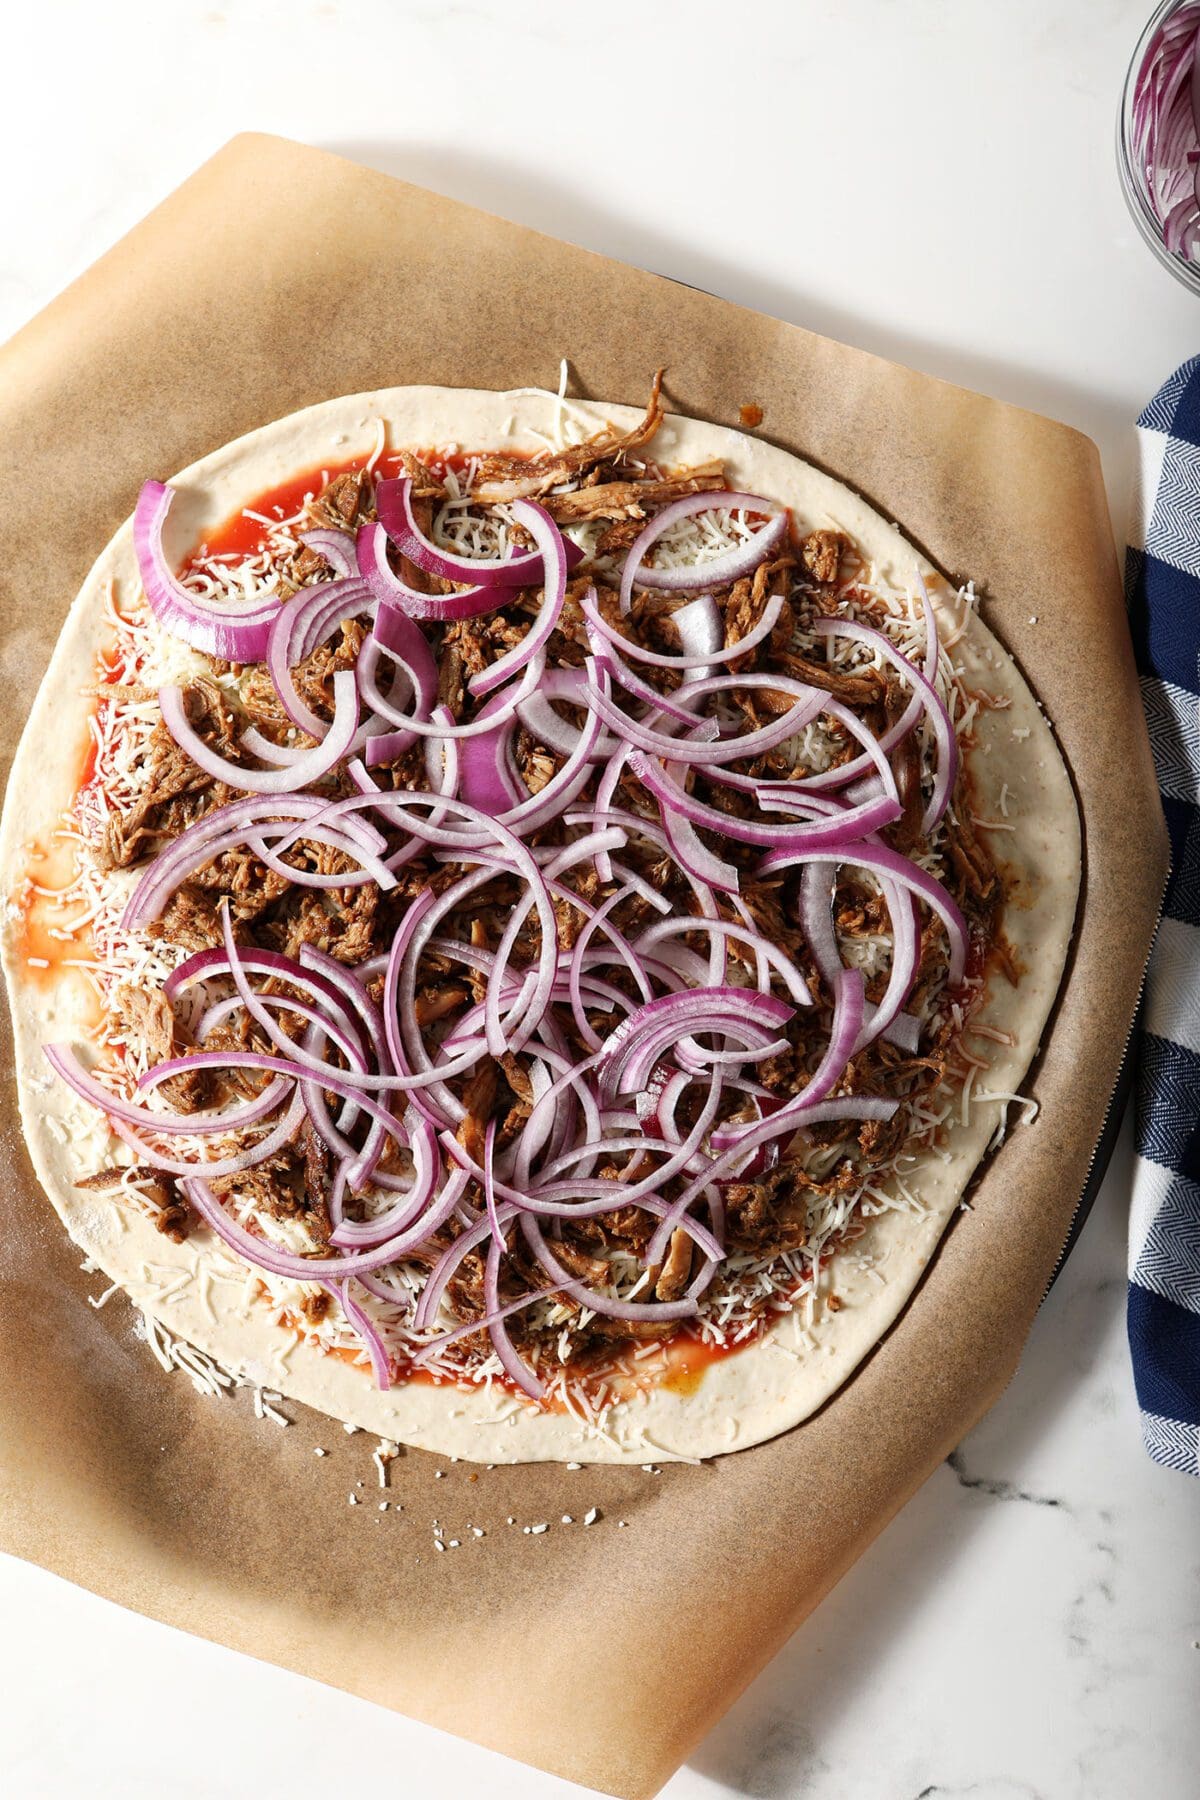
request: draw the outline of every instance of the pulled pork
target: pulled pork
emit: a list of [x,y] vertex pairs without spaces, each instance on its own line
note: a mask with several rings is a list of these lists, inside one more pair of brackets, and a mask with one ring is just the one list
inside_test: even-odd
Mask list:
[[[578,666],[590,648],[580,600],[593,584],[604,619],[642,648],[677,654],[679,596],[640,592],[624,617],[604,559],[624,552],[656,510],[677,497],[724,485],[721,463],[664,471],[641,457],[663,419],[660,373],[640,424],[552,455],[482,457],[473,498],[483,505],[536,494],[560,525],[601,524],[591,560],[574,572],[550,647],[552,665]],[[153,932],[181,952],[221,943],[221,905],[228,902],[238,943],[296,955],[309,944],[354,969],[387,951],[414,895],[446,889],[465,869],[422,852],[397,867],[397,888],[383,894],[372,884],[311,889],[238,847],[210,860],[176,890]],[[852,546],[840,532],[820,528],[715,595],[729,651],[752,635],[773,599],[783,602],[772,634],[727,664],[733,675],[777,673],[820,687],[881,730],[903,712],[909,693],[895,675],[868,665],[845,670],[796,647],[796,623],[830,608],[844,591]],[[892,1121],[815,1126],[770,1169],[723,1185],[729,1253],[765,1264],[810,1243],[814,1202],[854,1194],[872,1171],[889,1165],[913,1126],[904,1103]],[[753,848],[727,842],[722,849],[740,869],[738,901],[720,898],[722,916],[749,924],[796,961],[816,1000],[786,1027],[787,1048],[757,1064],[757,1079],[780,1100],[803,1090],[819,1057],[830,998],[800,926],[796,875],[759,876]],[[144,749],[145,780],[136,803],[110,821],[102,849],[111,866],[129,867],[233,795],[190,761],[159,724]],[[319,1254],[330,1238],[331,1155],[308,1121],[293,1143],[262,1164],[212,1185],[274,1226],[285,1240]],[[492,614],[428,627],[438,666],[438,699],[458,721],[476,714],[470,683],[523,638],[542,603],[538,591],[508,590]],[[1003,878],[971,821],[970,783],[963,775],[940,841],[947,879],[984,957],[1002,943]],[[484,1059],[452,1085],[464,1111],[454,1136],[478,1166],[492,1122],[500,1151],[517,1141],[535,1102],[527,1056]],[[201,676],[185,689],[189,719],[217,752],[236,761],[247,721],[278,741],[293,730],[265,667],[240,672],[235,691]],[[553,1222],[553,1254],[576,1283],[607,1286],[615,1259],[642,1258],[656,1221],[632,1204],[612,1213]],[[948,1024],[927,1032],[916,1057],[878,1039],[852,1060],[838,1091],[913,1100],[946,1078],[955,1050]],[[423,962],[414,1016],[434,1037],[486,991],[480,969],[437,953],[436,943]],[[298,694],[321,719],[332,717],[332,676],[355,665],[371,621],[366,614],[348,621],[292,673]],[[561,1297],[572,1324],[563,1354],[574,1366],[612,1356],[614,1346],[673,1335],[675,1325],[582,1314],[577,1295]],[[516,890],[502,875],[477,889],[439,928],[448,937],[492,953],[500,943]],[[109,995],[114,1019],[155,1060],[177,1052],[170,1008],[158,996],[124,985]],[[552,901],[560,948],[574,947],[588,914],[615,895],[590,862],[566,871]],[[310,506],[310,522],[350,532],[374,513],[371,479],[361,473],[337,475]],[[622,858],[683,917],[695,909],[695,894],[674,859],[633,832]],[[890,928],[882,896],[842,869],[833,899],[841,938],[866,940]],[[923,804],[920,744],[910,737],[894,759],[903,815],[882,837],[907,854],[919,843]],[[202,1068],[176,1077],[163,1091],[184,1110],[259,1091],[254,1073],[231,1071],[223,1084]],[[703,1263],[688,1231],[677,1229],[647,1283],[657,1301],[679,1300]],[[527,792],[537,795],[562,767],[563,757],[522,726],[513,739],[513,764]],[[514,1301],[543,1287],[547,1278],[518,1231],[506,1232],[501,1297]],[[446,1290],[453,1311],[468,1325],[485,1315],[484,1259],[475,1251],[463,1258]],[[945,979],[946,946],[939,923],[923,926],[920,968],[910,1006],[919,1013]],[[426,532],[448,487],[438,468],[403,452],[418,522]],[[619,1023],[621,1008],[611,999],[586,1007],[589,1034],[562,1008],[564,1036],[580,1058]],[[743,684],[729,694],[750,729],[791,709],[793,693]],[[348,877],[356,866],[339,851],[300,839],[286,855],[296,870]],[[421,743],[375,773],[386,786],[426,787],[425,749]],[[282,571],[285,595],[331,576],[327,559],[305,546]],[[734,814],[751,807],[746,794],[708,779],[698,766],[690,777],[696,798]],[[244,1019],[213,1026],[205,1048],[267,1048],[265,1036]],[[740,767],[757,780],[806,773],[787,744]],[[655,915],[644,897],[631,889],[610,914],[616,931],[634,935]],[[161,1182],[159,1230],[182,1233],[189,1214],[173,1183]],[[515,1311],[507,1325],[518,1347],[549,1349],[528,1311]],[[601,1167],[604,1179],[636,1181],[655,1166],[647,1150],[630,1164]],[[649,811],[644,789],[626,769],[618,802],[635,815]],[[513,952],[518,965],[536,957],[541,930],[531,915]],[[754,949],[730,938],[729,963],[750,980],[758,974]],[[425,593],[450,588],[402,559],[402,578]],[[615,964],[606,979],[634,1005],[640,994],[631,972]],[[453,1220],[418,1257],[431,1261],[463,1228]],[[679,676],[640,663],[639,670],[669,696]],[[706,954],[709,935],[702,929],[677,941],[694,955]],[[304,1318],[316,1323],[330,1304],[324,1293],[305,1302]],[[538,847],[561,843],[557,824],[531,836]],[[829,1151],[818,1178],[805,1165],[813,1148]],[[867,996],[879,999],[887,972],[869,977]],[[845,733],[838,757],[857,755],[859,745]],[[347,1216],[362,1216],[362,1197],[348,1195]]]

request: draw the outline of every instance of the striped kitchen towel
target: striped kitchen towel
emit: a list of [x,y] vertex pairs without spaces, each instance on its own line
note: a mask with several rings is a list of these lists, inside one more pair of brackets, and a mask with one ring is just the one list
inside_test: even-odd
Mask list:
[[1177,370],[1138,419],[1139,483],[1127,558],[1127,581],[1141,690],[1172,847],[1172,872],[1148,974],[1138,1057],[1135,1177],[1130,1225],[1128,1327],[1143,1436],[1151,1457],[1169,1467],[1200,1475],[1200,363],[1198,356]]

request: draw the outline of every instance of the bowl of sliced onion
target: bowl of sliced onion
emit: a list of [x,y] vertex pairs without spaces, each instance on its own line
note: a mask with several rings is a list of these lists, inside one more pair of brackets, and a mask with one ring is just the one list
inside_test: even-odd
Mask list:
[[1134,52],[1124,86],[1118,128],[1118,160],[1123,189],[1134,221],[1157,255],[1193,292],[1200,293],[1200,0],[1165,0],[1148,21]]

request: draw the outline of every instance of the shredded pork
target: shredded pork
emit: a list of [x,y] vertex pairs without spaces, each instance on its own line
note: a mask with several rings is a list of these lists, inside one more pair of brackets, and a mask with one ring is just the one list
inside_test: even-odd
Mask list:
[[[641,424],[541,458],[483,455],[471,498],[479,506],[537,495],[563,528],[600,522],[590,561],[576,571],[551,648],[551,665],[578,666],[588,646],[578,598],[593,583],[603,616],[635,642],[667,653],[680,647],[672,615],[687,596],[641,593],[628,619],[617,607],[617,560],[650,516],[675,497],[724,485],[722,465],[660,470],[648,456],[663,413],[658,377]],[[724,1192],[728,1268],[716,1279],[715,1297],[742,1279],[741,1270],[805,1251],[814,1197],[854,1195],[917,1134],[912,1107],[957,1074],[961,1019],[925,1036],[915,1056],[877,1039],[852,1061],[839,1091],[900,1099],[893,1121],[812,1127],[769,1167],[726,1184]],[[220,902],[229,902],[239,943],[294,955],[309,944],[354,969],[388,950],[411,898],[464,872],[426,852],[404,863],[395,892],[362,885],[311,890],[268,868],[248,849],[234,849],[204,866],[177,889],[152,935],[179,954],[221,942]],[[907,700],[894,678],[868,661],[835,666],[805,625],[833,605],[873,616],[873,596],[846,578],[848,541],[838,531],[818,530],[715,595],[729,649],[753,632],[773,598],[784,602],[775,632],[732,664],[735,673],[781,673],[825,690],[882,733]],[[721,850],[742,869],[740,909],[720,901],[731,920],[744,917],[796,960],[818,1001],[787,1026],[788,1049],[757,1066],[768,1092],[786,1099],[804,1087],[827,1035],[830,999],[799,927],[796,877],[759,878],[751,846],[725,842]],[[138,798],[111,823],[98,853],[113,867],[138,864],[231,794],[187,758],[160,723],[146,743]],[[289,1242],[319,1253],[329,1242],[330,1155],[309,1123],[290,1147],[241,1176],[213,1184],[220,1196]],[[964,773],[936,848],[947,884],[966,914],[983,963],[1000,943],[1005,883],[971,821],[970,777]],[[516,590],[494,615],[430,629],[439,664],[438,698],[458,721],[474,714],[468,683],[525,635],[541,597]],[[600,1317],[563,1295],[552,1319],[532,1307],[511,1314],[507,1330],[525,1353],[582,1367],[624,1342],[654,1342],[676,1328]],[[251,723],[279,743],[296,739],[265,668],[244,670],[234,689],[201,676],[187,688],[188,717],[217,752],[237,758],[240,733]],[[454,1136],[477,1165],[492,1120],[502,1149],[519,1137],[534,1099],[526,1057],[486,1058],[453,1086],[464,1112]],[[654,1226],[632,1207],[555,1226],[554,1253],[576,1281],[601,1289],[642,1252]],[[478,972],[429,953],[415,1004],[420,1026],[440,1031],[484,992]],[[119,986],[108,997],[112,1021],[153,1061],[175,1049],[170,1009],[156,994]],[[298,693],[320,717],[332,716],[332,675],[354,664],[371,621],[364,614],[293,672]],[[498,876],[440,929],[488,951],[500,942],[515,893],[511,878]],[[841,939],[869,946],[888,926],[879,890],[843,868],[834,900]],[[346,531],[374,515],[371,479],[362,473],[337,475],[313,502],[308,523]],[[677,863],[633,834],[624,858],[685,917],[695,898]],[[914,740],[898,763],[904,815],[882,835],[907,855],[920,843],[923,765]],[[649,1283],[657,1300],[678,1299],[693,1275],[694,1241],[678,1228]],[[484,1261],[468,1254],[446,1289],[450,1311],[465,1324],[484,1317]],[[519,1232],[507,1231],[499,1297],[507,1304],[544,1284]],[[449,488],[437,460],[404,455],[420,523],[427,531]],[[562,755],[522,728],[514,745],[519,778],[533,795],[562,767]],[[915,1011],[945,983],[946,944],[936,920],[925,921]],[[744,775],[801,776],[817,771],[797,741],[739,767]],[[285,597],[332,574],[321,553],[303,547],[278,572]],[[748,687],[734,695],[748,730],[791,707],[791,694]],[[348,875],[354,866],[338,852],[301,840],[289,854],[297,867]],[[201,1070],[172,1084],[173,1102],[187,1109],[213,1105],[220,1085]],[[611,895],[589,861],[561,878],[582,902],[597,906]],[[378,773],[396,787],[425,788],[427,776],[421,747]],[[189,1215],[173,1183],[160,1181],[161,1230],[183,1232]],[[698,798],[733,811],[747,799],[698,772],[692,786]],[[585,919],[580,908],[559,897],[554,907],[560,946],[570,948]],[[628,932],[654,916],[637,894],[615,909],[614,924]],[[617,803],[654,817],[639,784],[626,772]],[[532,914],[519,934],[516,966],[536,957],[540,933]],[[832,763],[856,754],[854,741],[831,726],[823,752]],[[887,983],[887,956],[867,966],[866,994],[878,1001]],[[464,1227],[455,1219],[416,1259],[427,1265]],[[753,979],[754,953],[733,940],[729,967]],[[306,1295],[302,1315],[312,1325],[326,1317],[328,1297]],[[402,562],[402,578],[425,590],[449,587]],[[588,1019],[602,1037],[618,1018],[597,1004]],[[576,1057],[588,1052],[568,1012],[563,1027]],[[643,674],[669,692],[677,679],[641,664]],[[487,1356],[486,1331],[466,1341],[463,1353]],[[615,1181],[647,1170],[600,1164]],[[709,939],[698,932],[680,944],[703,954]],[[351,1196],[347,1216],[361,1216],[370,1196]],[[205,1047],[228,1043],[231,1027],[216,1027]],[[617,967],[610,980],[633,994],[630,978]],[[252,1077],[237,1077],[234,1089],[256,1092]],[[555,842],[553,825],[533,842]]]

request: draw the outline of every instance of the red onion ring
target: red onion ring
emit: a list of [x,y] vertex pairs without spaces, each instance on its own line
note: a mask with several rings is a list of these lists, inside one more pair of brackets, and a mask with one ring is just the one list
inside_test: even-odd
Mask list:
[[365,1250],[328,1257],[303,1256],[278,1248],[251,1234],[228,1214],[194,1167],[183,1186],[194,1208],[222,1241],[248,1262],[282,1278],[315,1283],[327,1278],[342,1279],[383,1268],[425,1241],[446,1223],[452,1214],[456,1196],[452,1182],[447,1182],[436,1202],[414,1226],[381,1245]]
[[304,1117],[303,1100],[295,1094],[282,1119],[273,1129],[252,1146],[232,1155],[214,1160],[189,1161],[170,1157],[150,1146],[117,1112],[109,1110],[107,1115],[111,1131],[137,1152],[140,1158],[150,1166],[179,1178],[200,1174],[212,1179],[241,1174],[274,1155],[294,1139]]
[[107,1089],[84,1069],[72,1047],[56,1043],[44,1046],[44,1052],[51,1065],[73,1091],[112,1119],[119,1119],[128,1126],[166,1135],[201,1135],[232,1132],[260,1123],[279,1107],[287,1093],[287,1082],[277,1077],[265,1086],[258,1097],[227,1111],[161,1114],[127,1101]]
[[391,1386],[391,1369],[389,1355],[381,1335],[362,1307],[349,1296],[349,1279],[340,1282],[324,1280],[319,1285],[338,1302],[351,1326],[364,1342],[379,1391],[388,1391]]
[[484,671],[471,677],[467,687],[476,698],[484,698],[528,666],[533,658],[544,651],[559,620],[565,596],[568,567],[567,544],[550,515],[542,506],[527,500],[516,500],[512,507],[513,514],[534,539],[543,569],[544,598],[537,617],[522,640]]
[[[504,588],[535,585],[542,579],[542,553],[540,549],[528,552],[516,552],[502,558],[480,558],[456,556],[441,549],[420,532],[412,512],[410,479],[402,477],[379,482],[376,492],[376,508],[379,520],[397,549],[416,566],[445,580]],[[565,552],[568,568],[581,559],[582,554],[575,546],[566,544]]]
[[357,567],[376,599],[420,622],[447,622],[479,616],[496,610],[503,601],[503,592],[494,586],[471,586],[448,595],[430,595],[411,588],[392,571],[386,557],[387,534],[382,524],[368,523],[359,528],[356,544]]
[[484,1307],[490,1321],[488,1328],[494,1350],[510,1379],[535,1401],[544,1398],[545,1386],[517,1353],[502,1320],[499,1287],[500,1262],[504,1247],[494,1188],[494,1165],[496,1121],[492,1118],[486,1126],[484,1152],[483,1184],[487,1214],[491,1229],[491,1237],[485,1263],[484,1284]]
[[142,584],[152,612],[166,631],[213,657],[240,663],[260,661],[265,654],[270,627],[280,607],[274,596],[243,611],[215,607],[184,588],[171,571],[161,544],[165,522],[175,497],[175,489],[152,479],[142,485],[133,518],[133,543]]
[[[929,679],[904,656],[884,633],[872,627],[836,617],[815,620],[811,629],[816,635],[824,637],[842,636],[871,646],[900,670],[922,702],[935,736],[938,754],[933,791],[922,820],[921,829],[924,835],[930,835],[944,815],[952,796],[959,763],[958,743],[949,713]],[[932,641],[936,646],[937,638],[934,626]]]
[[[885,845],[863,841],[842,860],[892,880],[924,901],[941,920],[946,932],[950,950],[948,982],[952,989],[960,987],[964,978],[969,947],[969,932],[960,909],[943,885],[919,866]],[[759,865],[759,873],[763,875],[810,860],[809,852],[777,850],[769,853]]]
[[266,665],[282,708],[293,724],[318,741],[324,738],[330,727],[301,700],[292,681],[291,668],[305,660],[338,625],[362,612],[374,610],[374,602],[364,581],[341,580],[303,590],[294,601],[277,609],[266,644]]
[[778,622],[784,603],[781,597],[770,598],[758,624],[744,637],[724,648],[720,647],[724,633],[715,604],[708,595],[691,602],[672,616],[681,637],[688,628],[684,615],[699,617],[691,612],[706,602],[719,629],[716,647],[710,650],[706,648],[679,656],[657,653],[646,649],[618,631],[603,617],[596,600],[595,590],[591,589],[579,603],[584,616],[605,641],[622,655],[658,668],[694,674],[700,679],[714,672],[708,665],[728,663],[755,649],[770,636]]
[[300,534],[300,542],[319,553],[339,577],[347,578],[357,574],[354,540],[348,532],[327,528],[314,528]]
[[[722,587],[752,572],[787,535],[789,513],[775,511],[771,502],[760,497],[736,491],[717,491],[688,495],[669,503],[651,519],[630,548],[624,565],[620,593],[620,611],[628,615],[635,582],[644,588],[683,592]],[[644,567],[644,559],[663,534],[681,519],[710,510],[740,510],[768,516],[769,523],[736,549],[686,568],[662,569]]]
[[[633,751],[628,764],[662,808],[665,826],[667,811],[735,841],[763,847],[803,847],[845,853],[860,837],[900,818],[902,810],[898,802],[882,796],[834,816],[790,825],[774,825],[743,819],[696,800],[682,788],[679,778],[686,766],[680,762],[663,765],[639,751]],[[803,805],[802,797],[779,796],[779,804]]]
[[[586,709],[586,699],[583,693],[587,680],[586,670],[579,668],[547,669],[537,690],[516,707],[517,718],[546,749],[569,756],[579,742],[580,730],[558,716],[550,702],[557,699]],[[604,735],[595,745],[592,754],[594,761],[611,755],[618,746],[615,739]]]
[[293,765],[253,771],[233,763],[211,750],[187,720],[180,687],[167,685],[158,690],[163,721],[175,742],[200,768],[228,786],[249,792],[278,795],[309,785],[327,775],[347,753],[358,725],[359,706],[355,673],[343,669],[333,676],[335,715],[322,741]]

